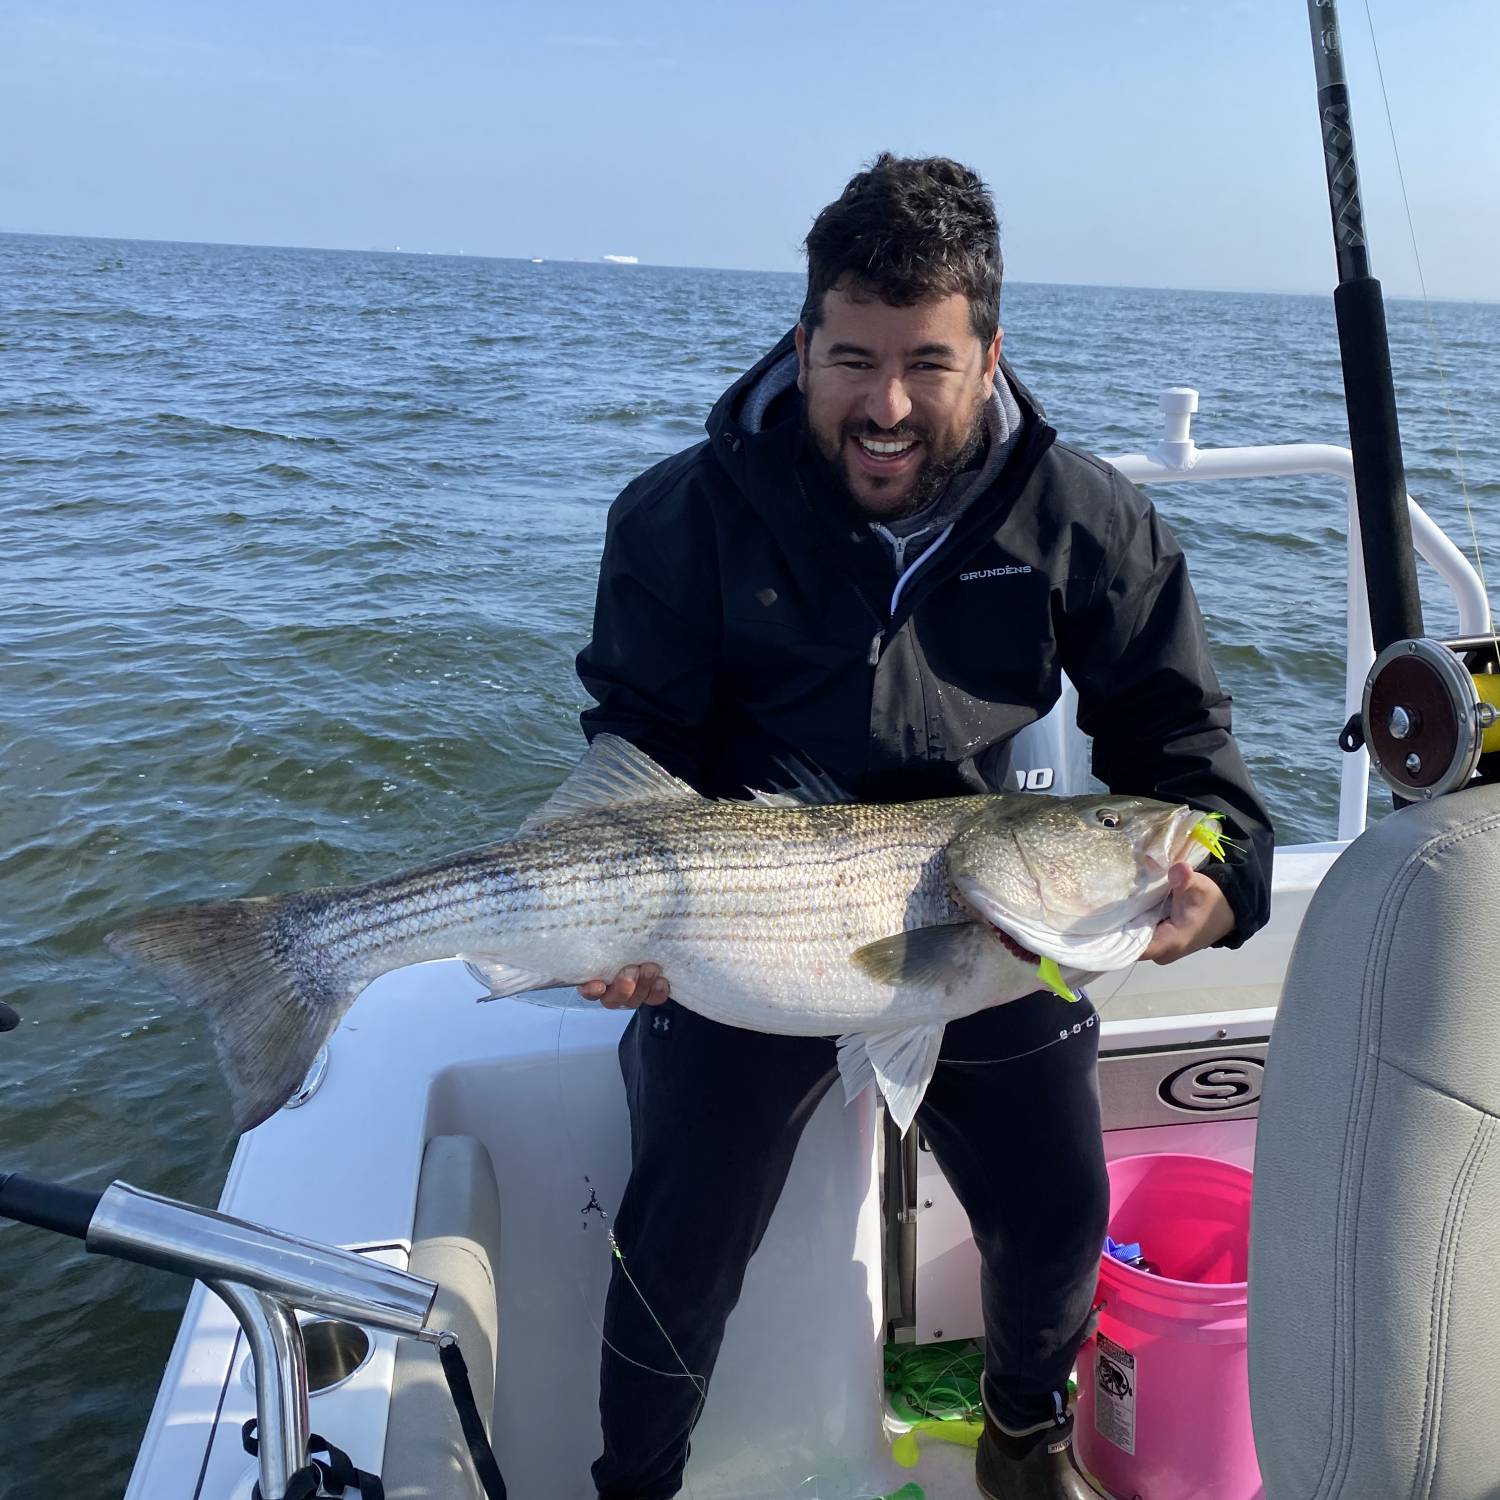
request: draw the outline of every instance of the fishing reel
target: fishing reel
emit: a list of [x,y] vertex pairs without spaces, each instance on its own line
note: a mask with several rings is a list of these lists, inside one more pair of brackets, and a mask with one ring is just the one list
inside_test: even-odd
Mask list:
[[[1409,801],[1425,800],[1463,788],[1478,774],[1484,780],[1500,779],[1500,650],[1494,635],[1442,641],[1420,638],[1395,641],[1379,654],[1365,682],[1358,727],[1381,776],[1398,796]],[[1351,723],[1342,742],[1346,749],[1358,749]]]

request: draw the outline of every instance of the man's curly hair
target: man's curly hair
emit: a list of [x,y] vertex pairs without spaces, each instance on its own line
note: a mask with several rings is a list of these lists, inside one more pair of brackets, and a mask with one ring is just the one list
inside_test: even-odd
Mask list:
[[975,173],[947,157],[902,158],[883,152],[869,167],[851,179],[837,200],[820,211],[807,237],[808,283],[800,320],[809,337],[822,322],[824,293],[835,287],[857,297],[873,297],[894,306],[907,306],[957,293],[967,296],[975,335],[987,344],[998,328],[1002,265],[997,217],[990,192]]

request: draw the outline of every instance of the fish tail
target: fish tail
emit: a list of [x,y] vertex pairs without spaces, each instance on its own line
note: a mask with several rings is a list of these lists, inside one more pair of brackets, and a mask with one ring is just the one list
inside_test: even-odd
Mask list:
[[153,974],[164,986],[205,1015],[229,1093],[237,1131],[248,1131],[277,1111],[302,1081],[314,1057],[360,989],[326,961],[304,961],[298,937],[297,895],[208,903],[150,914],[106,936],[108,948]]

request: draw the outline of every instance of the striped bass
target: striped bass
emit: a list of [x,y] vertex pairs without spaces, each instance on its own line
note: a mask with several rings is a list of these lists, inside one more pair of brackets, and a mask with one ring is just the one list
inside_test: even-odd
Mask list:
[[708,800],[625,741],[602,734],[551,798],[510,839],[363,885],[199,905],[148,915],[108,936],[107,943],[206,1014],[240,1131],[251,1129],[284,1104],[352,1001],[377,976],[410,963],[459,956],[494,997],[581,984],[643,962],[659,964],[680,1004],[726,1025],[785,1034],[839,1037],[839,1066],[849,1098],[874,1081],[903,1131],[921,1103],[947,1022],[1049,986],[1061,992],[1137,959],[1166,909],[1170,864],[1198,865],[1220,846],[1212,815],[1139,796],[1002,793],[883,805],[834,801],[836,789],[807,777],[798,789],[741,802]]

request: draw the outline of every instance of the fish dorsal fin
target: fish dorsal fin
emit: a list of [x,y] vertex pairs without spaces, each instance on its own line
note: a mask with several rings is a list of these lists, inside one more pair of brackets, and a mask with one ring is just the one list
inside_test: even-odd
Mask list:
[[647,754],[621,737],[600,733],[586,749],[580,761],[544,803],[524,820],[518,832],[526,833],[565,816],[603,809],[667,801],[702,801],[701,795],[685,782],[665,771]]
[[790,780],[792,785],[761,790],[748,788],[754,801],[767,806],[787,807],[847,804],[857,800],[826,773],[796,757],[781,757],[776,763]]
[[849,1034],[840,1038],[837,1045],[838,1064],[847,1102],[851,1101],[872,1082],[878,1086],[893,1121],[903,1135],[914,1120],[937,1064],[945,1027],[942,1022],[883,1032]]

